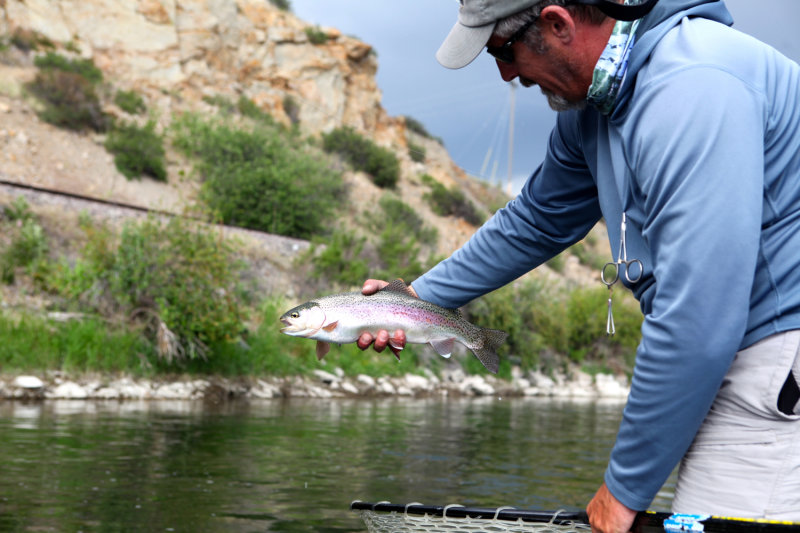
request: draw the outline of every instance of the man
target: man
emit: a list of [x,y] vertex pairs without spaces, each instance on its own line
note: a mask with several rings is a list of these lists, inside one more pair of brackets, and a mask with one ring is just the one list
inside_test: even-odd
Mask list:
[[[637,511],[646,509],[675,465],[682,460],[673,511],[800,521],[800,394],[796,379],[800,372],[800,67],[767,46],[730,28],[732,20],[722,0],[661,0],[638,20],[625,21],[627,5],[611,9],[601,0],[462,0],[458,22],[436,55],[444,67],[462,68],[484,49],[495,56],[502,79],[539,86],[559,113],[545,159],[516,198],[490,220],[462,248],[411,284],[419,297],[447,307],[458,307],[517,278],[582,238],[604,216],[620,278],[640,301],[644,317],[630,394],[602,486],[587,507],[594,532],[627,532]],[[375,339],[365,333],[358,345],[385,349],[390,334],[381,331]],[[392,349],[403,348],[403,333],[392,332]],[[363,292],[374,292],[380,283],[370,279]]]

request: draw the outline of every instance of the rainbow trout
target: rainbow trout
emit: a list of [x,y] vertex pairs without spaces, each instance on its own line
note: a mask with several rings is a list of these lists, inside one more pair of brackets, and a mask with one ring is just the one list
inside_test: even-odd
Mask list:
[[403,281],[398,278],[376,293],[366,296],[359,292],[342,293],[323,297],[307,302],[286,312],[280,319],[285,326],[280,330],[285,334],[317,340],[316,354],[320,360],[329,352],[329,343],[342,344],[356,342],[362,333],[369,332],[374,336],[382,329],[392,332],[401,329],[405,331],[407,343],[429,343],[442,357],[449,357],[456,341],[469,348],[486,368],[493,373],[498,372],[499,358],[495,351],[505,340],[507,332],[479,327],[465,320],[458,310],[444,308],[415,297]]

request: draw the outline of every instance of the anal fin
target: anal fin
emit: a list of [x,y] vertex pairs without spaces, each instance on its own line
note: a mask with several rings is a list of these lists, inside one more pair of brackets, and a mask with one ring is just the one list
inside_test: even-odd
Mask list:
[[438,354],[445,358],[449,358],[453,350],[455,338],[448,338],[450,339],[436,340],[430,341],[431,345]]

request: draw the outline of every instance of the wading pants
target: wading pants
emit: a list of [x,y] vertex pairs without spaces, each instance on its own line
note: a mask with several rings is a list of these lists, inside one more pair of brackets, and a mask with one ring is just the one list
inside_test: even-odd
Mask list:
[[750,518],[766,518],[800,522],[800,407],[797,384],[800,379],[800,329],[774,335],[738,352],[707,417],[680,465],[672,512]]

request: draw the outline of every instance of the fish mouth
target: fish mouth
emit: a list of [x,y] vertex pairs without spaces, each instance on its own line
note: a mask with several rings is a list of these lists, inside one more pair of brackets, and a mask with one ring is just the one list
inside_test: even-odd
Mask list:
[[289,334],[299,330],[300,329],[287,318],[281,318],[280,321],[285,327],[281,328],[279,332]]

